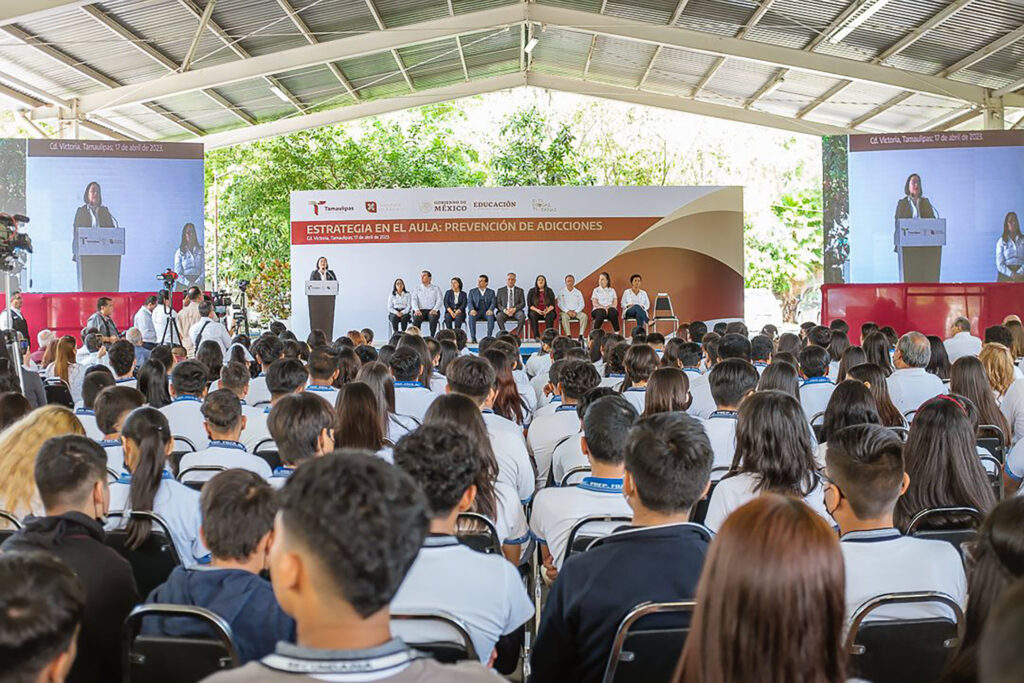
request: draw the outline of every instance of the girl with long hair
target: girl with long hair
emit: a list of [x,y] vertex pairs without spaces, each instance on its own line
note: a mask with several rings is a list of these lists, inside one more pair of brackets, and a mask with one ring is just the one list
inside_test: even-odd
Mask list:
[[353,448],[369,450],[389,462],[393,461],[392,450],[386,442],[386,433],[378,413],[379,409],[378,399],[373,390],[368,384],[358,381],[347,384],[339,390],[335,405],[335,421],[334,432],[335,448]]
[[847,373],[847,377],[861,382],[867,386],[875,400],[876,406],[882,425],[889,427],[906,427],[906,420],[892,401],[884,372],[878,365],[869,362],[851,367]]
[[183,566],[190,568],[208,561],[209,554],[200,537],[201,518],[198,492],[174,480],[166,465],[174,443],[167,418],[160,411],[150,407],[142,407],[131,412],[125,420],[121,433],[126,471],[110,487],[110,510],[126,512],[124,518],[109,520],[107,529],[125,528],[127,532],[127,543],[130,548],[138,548],[150,537],[153,525],[151,520],[143,518],[129,518],[128,511],[143,511],[155,513],[164,521]]
[[942,339],[938,336],[934,335],[928,335],[927,338],[929,342],[931,352],[929,361],[925,371],[932,374],[947,382],[950,378],[950,365],[949,357]]
[[753,498],[766,493],[775,493],[802,499],[831,524],[831,518],[825,508],[823,488],[814,458],[812,436],[802,408],[795,398],[780,391],[756,391],[745,398],[739,407],[736,429],[734,458],[729,471],[714,490],[710,500],[705,525],[714,531],[718,531],[729,514]]
[[890,353],[891,346],[886,336],[880,332],[872,332],[865,337],[862,341],[862,347],[864,350],[867,358],[867,362],[877,365],[882,371],[887,378],[894,370]]
[[419,421],[412,417],[395,413],[395,399],[394,380],[386,364],[376,361],[364,365],[359,369],[356,379],[370,387],[373,392],[377,402],[377,418],[380,423],[382,432],[390,444],[394,444],[405,434],[419,426]]
[[81,390],[86,368],[81,364],[77,363],[76,358],[77,347],[74,337],[65,334],[55,344],[54,361],[45,367],[44,374],[45,378],[59,378],[68,385],[75,401],[81,400]]
[[674,680],[679,683],[843,683],[846,655],[844,650],[845,606],[844,563],[837,536],[828,523],[798,499],[768,493],[739,508],[727,519],[711,544],[698,587],[693,621]]
[[525,406],[512,373],[513,365],[507,354],[492,346],[480,355],[490,363],[496,374],[496,396],[492,408],[496,414],[520,425],[524,425],[524,418]]
[[643,417],[666,412],[685,412],[693,401],[689,388],[689,380],[685,372],[675,367],[661,367],[652,373],[648,382]]
[[611,339],[605,347],[604,360],[604,371],[601,386],[605,386],[615,388],[619,387],[625,380],[625,370],[624,365],[626,353],[630,350],[631,345],[624,341]]
[[674,337],[666,341],[662,355],[661,362],[662,367],[670,367],[680,369],[684,368],[681,358],[681,349],[688,342],[678,337]]
[[196,352],[195,359],[205,365],[208,372],[206,377],[211,378],[210,385],[218,380],[224,361],[224,356],[222,348],[218,342],[211,340],[207,340],[202,342]]
[[983,345],[978,357],[986,372],[991,388],[995,393],[997,401],[1001,402],[1012,384],[1016,381],[1012,356],[1009,350],[1004,345],[996,343],[988,343]]
[[826,407],[820,441],[815,452],[816,461],[819,466],[824,466],[828,439],[840,430],[852,425],[863,424],[881,424],[881,419],[878,413],[876,401],[869,388],[862,382],[851,378],[838,384],[832,394]]
[[171,403],[168,385],[168,377],[166,368],[161,362],[150,359],[143,364],[138,373],[137,388],[145,396],[147,405],[159,409]]
[[757,386],[757,391],[777,390],[792,396],[800,403],[799,390],[801,379],[795,365],[788,362],[773,361],[764,371],[759,379]]
[[69,409],[56,405],[47,405],[29,413],[0,433],[0,508],[21,519],[28,515],[43,516],[45,512],[35,484],[34,473],[35,459],[39,449],[46,440],[55,436],[70,435],[85,436],[85,430],[80,422]]
[[[950,395],[940,395],[925,402],[915,414],[904,451],[906,472],[910,479],[909,487],[897,502],[894,515],[894,523],[902,532],[906,532],[913,517],[924,510],[942,507],[972,507],[984,515],[995,505],[995,499],[978,456],[974,431],[962,398]],[[936,529],[961,527],[968,519],[961,515],[945,515],[929,517],[924,528]]]
[[409,347],[417,352],[421,360],[421,366],[418,380],[425,388],[430,388],[434,368],[433,361],[426,342],[422,336],[406,334],[398,343],[397,348]]
[[850,346],[842,355],[839,365],[836,382],[838,383],[844,381],[847,377],[850,368],[867,362],[866,354],[861,346]]
[[338,389],[355,380],[361,367],[361,362],[358,356],[353,349],[346,346],[336,346],[337,356],[337,364],[339,372],[333,383],[334,388]]
[[1024,358],[1024,325],[1018,320],[1009,320],[1004,324],[1010,331],[1013,338],[1013,342],[1011,352],[1015,360]]
[[983,363],[975,356],[962,356],[952,366],[949,389],[953,394],[966,397],[973,403],[978,412],[979,423],[985,425],[993,425],[1000,428],[1004,436],[1004,446],[1008,445],[1012,435],[1009,422],[1000,409]]

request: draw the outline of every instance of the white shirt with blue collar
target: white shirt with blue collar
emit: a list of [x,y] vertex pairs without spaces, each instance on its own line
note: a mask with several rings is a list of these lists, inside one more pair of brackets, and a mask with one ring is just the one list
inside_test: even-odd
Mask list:
[[491,444],[498,466],[497,480],[506,482],[516,490],[522,502],[526,503],[532,498],[536,488],[536,477],[521,426],[487,409],[481,413],[490,438]]
[[806,378],[800,385],[800,400],[805,416],[809,420],[818,413],[825,411],[836,385],[826,376]]
[[394,382],[395,396],[395,413],[411,416],[422,422],[429,407],[439,395],[433,392],[418,381],[396,381]]
[[268,483],[275,489],[281,489],[286,484],[288,479],[296,468],[289,466],[284,465],[274,468]]
[[435,370],[432,374],[430,381],[430,390],[435,393],[441,395],[445,394],[448,382],[446,377]]
[[[713,468],[731,467],[735,450],[735,439],[737,420],[737,412],[727,410],[716,410],[709,418],[703,421],[703,426],[711,444],[714,457]],[[725,473],[719,472],[711,477],[716,480],[720,478]]]
[[198,451],[204,449],[208,446],[209,440],[205,426],[205,419],[201,412],[202,399],[196,396],[186,395],[175,398],[170,404],[159,409],[165,416],[169,423],[172,435],[188,438]]
[[578,432],[580,428],[580,422],[575,403],[571,405],[559,404],[552,413],[537,416],[530,426],[527,436],[527,444],[536,465],[538,488],[545,486],[551,466],[554,448],[562,439]]
[[86,436],[91,439],[97,441],[102,441],[105,436],[98,426],[96,421],[95,412],[91,409],[87,409],[83,407],[75,408],[74,414],[80,422],[85,430]]
[[[551,465],[552,479],[555,485],[559,485],[567,472],[577,467],[590,467],[590,462],[582,450],[582,426],[577,432],[559,442],[553,451]],[[576,474],[567,484],[579,483],[584,475]]]
[[322,398],[328,402],[332,409],[335,407],[338,393],[337,389],[329,385],[307,384],[305,391],[316,395]]
[[[546,488],[537,493],[533,506],[530,521],[531,532],[538,541],[547,545],[556,568],[561,568],[572,527],[584,517],[595,515],[614,515],[632,519],[632,511],[622,493],[622,479],[586,477],[576,486]],[[608,533],[627,522],[619,522],[597,523],[587,529],[588,533]]]
[[248,404],[254,406],[259,403],[268,402],[271,400],[271,394],[266,382],[266,374],[262,372],[250,380],[248,392],[246,399]]
[[235,468],[251,471],[268,480],[272,473],[269,464],[261,457],[248,453],[245,445],[239,441],[211,440],[208,448],[192,453],[188,453],[183,456],[179,465],[179,472],[183,474],[180,481],[207,481],[218,473],[211,471],[198,471],[190,473],[184,473],[188,468],[200,466],[221,466],[231,469]]
[[[871,530],[847,532],[840,537],[846,575],[846,594],[847,616],[848,621],[860,606],[877,596],[888,593],[925,591],[945,593],[965,608],[967,587],[963,563],[959,554],[952,545],[944,541],[903,536],[895,527]],[[868,615],[868,621],[900,619],[919,619],[941,617],[953,619],[952,609],[937,603],[907,603],[882,607]]]
[[753,361],[752,364],[758,372],[759,376],[762,375],[767,368],[769,364],[767,361]]
[[[247,451],[252,452],[261,441],[272,438],[268,429],[267,422],[271,406],[267,405],[256,406],[242,405],[242,413],[246,418],[246,424],[241,434],[240,439]],[[273,450],[272,446],[269,450]]]
[[718,408],[711,393],[708,373],[698,374],[688,371],[688,378],[690,381],[690,391],[692,399],[690,407],[687,409],[687,413],[694,417],[702,419],[707,419]]
[[646,386],[642,387],[632,386],[622,391],[622,396],[636,409],[638,414],[642,415],[645,409],[646,391]]
[[417,428],[421,423],[421,421],[410,416],[393,413],[390,413],[388,421],[388,432],[386,436],[391,443],[396,444],[401,437]]
[[[166,523],[176,550],[184,568],[190,569],[200,564],[207,564],[210,560],[210,553],[203,543],[200,534],[201,522],[200,493],[174,480],[169,471],[165,470],[163,478],[154,498],[152,511]],[[132,475],[123,471],[118,480],[110,485],[110,511],[130,510],[129,495]],[[106,525],[107,530],[122,528],[127,524],[128,517],[109,519]]]
[[106,440],[108,439],[101,439],[97,441],[102,448],[103,446],[107,459],[107,468],[115,472],[120,472],[124,470],[124,459],[122,442],[118,439]]
[[534,412],[533,420],[535,420],[546,415],[552,415],[562,404],[562,399],[560,395],[552,393],[544,399],[542,403]]

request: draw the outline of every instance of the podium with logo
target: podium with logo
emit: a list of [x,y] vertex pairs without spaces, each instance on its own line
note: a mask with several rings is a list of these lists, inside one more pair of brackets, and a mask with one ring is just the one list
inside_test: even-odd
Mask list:
[[121,261],[125,251],[125,229],[120,227],[74,227],[74,252],[77,268],[77,275],[79,291],[86,292],[118,292]]
[[330,340],[334,338],[334,328],[335,304],[339,286],[337,281],[306,280],[305,288],[308,301],[309,315],[311,329],[319,329],[325,332]]
[[901,282],[940,282],[942,248],[946,243],[946,220],[941,218],[909,218],[897,220],[896,245],[899,261],[899,274]]

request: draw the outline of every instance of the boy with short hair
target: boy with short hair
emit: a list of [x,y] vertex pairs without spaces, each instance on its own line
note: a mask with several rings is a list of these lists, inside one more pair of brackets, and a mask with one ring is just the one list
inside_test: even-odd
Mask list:
[[[401,439],[394,450],[395,465],[407,472],[425,494],[431,519],[429,534],[391,604],[393,612],[432,610],[449,612],[467,625],[476,652],[482,663],[490,662],[499,639],[514,632],[534,614],[533,606],[515,566],[498,555],[481,553],[461,544],[455,534],[458,514],[470,510],[477,492],[474,482],[479,473],[480,461],[467,441],[465,433],[452,424],[422,426]],[[417,630],[413,627],[402,632],[412,634]]]
[[389,368],[394,379],[395,407],[395,412],[400,415],[406,415],[414,418],[418,421],[422,422],[427,410],[437,395],[419,381],[423,362],[418,352],[409,346],[403,346],[396,349],[389,360]]
[[564,438],[579,431],[579,420],[576,411],[578,402],[586,392],[600,385],[600,377],[591,362],[578,360],[565,361],[559,372],[557,391],[562,400],[553,412],[538,415],[531,424],[528,432],[527,443],[537,470],[538,489],[544,486],[550,470],[554,448]]
[[245,412],[247,419],[246,428],[241,438],[247,449],[253,449],[262,441],[272,437],[268,425],[269,415],[274,405],[283,398],[294,393],[304,392],[308,378],[308,373],[304,365],[299,360],[282,358],[269,366],[264,378],[264,386],[270,393],[270,401],[268,405],[253,406]]
[[262,660],[209,678],[207,683],[281,683],[330,679],[349,680],[353,677],[384,683],[493,683],[495,677],[474,661],[446,667],[412,649],[391,634],[389,604],[418,553],[428,530],[429,518],[423,494],[405,472],[364,451],[344,450],[311,461],[298,470],[281,492],[270,557],[270,570],[275,594],[282,609],[297,622],[297,644],[278,643],[275,653]]
[[630,431],[625,448],[624,494],[634,516],[630,525],[614,531],[584,553],[572,557],[564,564],[546,603],[531,660],[534,679],[539,682],[552,681],[601,682],[617,626],[631,609],[644,602],[673,602],[693,599],[711,537],[705,528],[688,522],[692,506],[707,493],[713,453],[698,420],[681,413],[664,413],[639,420]]
[[695,377],[702,376],[703,374],[700,368],[703,356],[700,344],[691,341],[686,343],[679,347],[678,355],[683,371],[687,373],[692,387]]
[[653,332],[647,335],[646,343],[653,348],[659,357],[663,356],[665,343],[665,337],[662,333]]
[[135,348],[129,341],[119,340],[111,345],[107,351],[109,365],[114,374],[116,383],[120,385],[135,387],[136,381],[133,375],[136,361]]
[[798,358],[800,374],[804,379],[800,386],[800,401],[805,414],[809,420],[815,415],[826,410],[830,398],[835,389],[835,384],[828,378],[829,366],[831,358],[827,350],[821,346],[810,344],[799,352]]
[[552,362],[551,349],[551,344],[557,336],[557,331],[553,328],[547,328],[542,334],[540,338],[540,349],[529,357],[525,366],[525,370],[527,374],[531,379],[542,373],[547,371]]
[[283,358],[284,346],[280,338],[273,334],[263,334],[252,344],[251,352],[261,367],[261,371],[250,383],[248,402],[253,405],[271,400],[271,395],[267,385],[266,373],[274,362]]
[[159,409],[167,418],[173,435],[188,438],[197,449],[207,448],[208,441],[201,412],[202,399],[206,396],[209,382],[207,366],[197,360],[186,360],[176,364],[172,370],[169,391],[172,402]]
[[[258,575],[268,567],[274,520],[278,507],[275,491],[255,473],[239,469],[232,469],[218,474],[204,485],[200,498],[202,521],[201,535],[211,554],[211,564],[205,568],[189,570],[179,566],[172,571],[166,582],[154,589],[146,599],[146,603],[185,605],[205,608],[224,618],[229,624],[241,663],[259,659],[271,653],[278,641],[295,642],[295,623],[278,605],[269,582]],[[152,617],[144,620],[142,634],[181,638],[212,637],[211,628],[192,618]]]
[[307,367],[309,374],[309,384],[305,387],[307,391],[319,396],[325,400],[333,407],[336,401],[338,391],[333,385],[340,372],[338,365],[338,352],[327,346],[322,346],[311,351]]
[[[898,499],[907,489],[910,479],[905,472],[902,440],[889,429],[878,425],[852,425],[829,436],[826,457],[826,482],[824,494],[826,508],[839,527],[841,546],[845,562],[847,618],[851,617],[859,606],[876,596],[887,593],[932,591],[948,594],[963,606],[966,600],[966,580],[962,561],[956,549],[947,542],[903,536],[893,523],[893,512]],[[883,607],[869,615],[868,619],[912,619],[953,616],[949,608],[933,603],[909,603]]]
[[759,379],[758,373],[749,362],[736,358],[731,358],[716,364],[708,374],[710,389],[717,409],[702,423],[711,444],[714,456],[713,467],[728,467],[732,465],[735,448],[735,436],[738,407],[745,397],[756,390]]
[[258,407],[247,404],[247,399],[251,378],[248,368],[242,363],[234,361],[224,364],[221,370],[218,388],[229,390],[239,398],[242,409],[242,413],[246,418],[246,425],[239,439],[250,452],[262,439],[269,438],[269,433],[266,429],[266,417],[265,406]]
[[[582,448],[582,442],[585,414],[589,406],[604,396],[617,395],[617,391],[610,387],[603,387],[599,386],[585,392],[576,405],[576,411],[578,419],[578,430],[560,441],[555,447],[552,454],[551,469],[546,486],[558,486],[569,471],[577,467],[589,467],[589,461]],[[565,484],[575,484],[582,480],[583,475],[578,473]]]
[[754,337],[751,341],[751,361],[760,376],[768,366],[771,355],[774,350],[774,345],[771,339],[767,335],[759,334]]
[[103,438],[98,443],[105,450],[108,469],[118,474],[124,470],[124,457],[120,434],[121,428],[128,414],[145,404],[145,396],[135,388],[124,386],[114,386],[103,390],[96,399],[95,418],[98,429],[103,433]]
[[591,465],[591,474],[576,486],[544,489],[536,495],[530,521],[531,531],[540,544],[547,577],[554,580],[563,562],[571,529],[579,520],[589,515],[609,514],[629,516],[631,511],[622,493],[625,444],[629,430],[638,417],[635,408],[620,395],[602,398],[588,407],[584,420],[584,438],[580,441]]
[[65,681],[76,659],[77,637],[84,613],[85,597],[80,583],[73,572],[60,561],[39,553],[9,553],[0,555],[0,643],[5,654],[3,665],[4,680],[61,683]]
[[270,434],[275,441],[282,464],[273,471],[270,482],[274,488],[281,488],[299,465],[306,461],[334,450],[334,410],[318,397],[305,392],[285,394],[276,401],[271,409],[266,423]]
[[88,437],[98,441],[104,439],[104,434],[98,427],[95,415],[95,403],[100,392],[109,387],[114,387],[116,383],[111,372],[105,369],[87,371],[82,382],[82,406],[75,409],[75,414],[84,427]]
[[374,338],[374,332],[371,328],[365,327],[360,330],[363,340],[364,345],[372,345]]
[[178,468],[180,481],[196,481],[201,482],[211,480],[215,472],[206,471],[186,472],[189,468],[201,466],[221,466],[251,471],[266,480],[270,478],[272,473],[270,467],[263,458],[248,453],[244,444],[239,439],[246,425],[247,418],[242,412],[241,402],[234,393],[227,389],[219,389],[208,394],[202,404],[201,409],[207,434],[209,438],[209,446],[205,449],[186,454],[182,457]]

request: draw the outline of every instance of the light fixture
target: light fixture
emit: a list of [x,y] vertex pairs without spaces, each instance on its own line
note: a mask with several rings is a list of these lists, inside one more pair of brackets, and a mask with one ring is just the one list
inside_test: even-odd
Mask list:
[[282,89],[275,85],[270,85],[269,90],[278,98],[282,101],[290,104],[290,100],[286,94],[284,93]]
[[529,55],[536,48],[539,43],[538,39],[536,37],[532,37],[527,43],[524,49],[524,52]]
[[889,0],[866,0],[859,5],[856,11],[839,24],[826,38],[827,42],[834,44],[839,43],[857,28],[863,24],[876,13],[888,4]]

